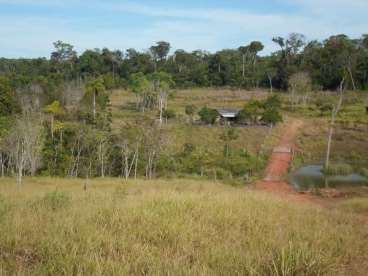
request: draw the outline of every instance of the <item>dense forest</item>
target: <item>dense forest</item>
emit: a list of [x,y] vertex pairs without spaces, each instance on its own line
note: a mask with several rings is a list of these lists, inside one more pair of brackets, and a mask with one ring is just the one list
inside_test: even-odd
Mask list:
[[308,72],[313,82],[314,87],[320,89],[336,89],[341,81],[341,75],[345,75],[352,89],[366,89],[368,85],[368,36],[364,35],[359,39],[351,39],[345,35],[332,36],[323,42],[315,41],[306,42],[305,35],[294,33],[285,38],[278,37],[272,39],[281,49],[267,56],[258,56],[264,47],[260,41],[254,41],[237,49],[226,49],[213,54],[202,50],[187,52],[183,50],[178,50],[169,55],[171,47],[168,42],[159,42],[144,52],[140,52],[134,49],[112,51],[106,48],[102,49],[87,50],[79,56],[72,45],[59,41],[54,43],[55,49],[50,58],[28,59],[0,59],[0,73],[10,79],[13,86],[19,88],[37,84],[48,88],[49,94],[59,83],[75,80],[82,80],[103,76],[107,88],[126,85],[130,76],[135,73],[148,74],[159,71],[167,72],[171,75],[177,87],[212,86],[228,86],[248,88],[259,87],[269,87],[271,83],[277,89],[288,89],[288,80],[291,75],[298,71]]
[[[345,35],[333,36],[322,42],[316,41],[307,42],[302,34],[294,33],[285,38],[276,37],[272,40],[279,46],[279,50],[267,56],[259,56],[264,47],[261,42],[254,41],[237,49],[228,49],[213,53],[200,50],[192,52],[178,50],[172,53],[169,42],[158,42],[143,53],[132,48],[125,51],[104,49],[85,50],[80,56],[70,44],[59,41],[54,43],[55,49],[50,58],[26,59],[0,59],[0,133],[1,137],[0,162],[1,175],[17,175],[20,183],[23,175],[44,175],[86,177],[101,176],[122,176],[127,177],[141,175],[152,178],[160,167],[173,169],[171,159],[160,159],[160,152],[166,141],[165,129],[160,127],[164,118],[176,115],[167,108],[167,101],[175,88],[205,87],[227,87],[250,89],[259,88],[283,91],[294,85],[307,84],[314,90],[336,90],[344,78],[346,86],[352,90],[363,90],[368,88],[368,35],[364,35],[359,39],[351,39]],[[150,116],[141,116],[133,123],[126,124],[121,131],[111,131],[110,91],[118,88],[127,89],[136,95],[136,109],[143,113],[148,110],[157,110],[160,124],[153,124]],[[181,162],[180,166],[191,167],[195,173],[202,174],[206,163],[205,154],[199,154],[190,165]],[[195,150],[188,144],[183,152],[170,157],[182,161]],[[253,103],[252,110],[267,107],[269,102],[278,104],[276,98],[271,98],[264,103]],[[280,121],[279,114],[273,107],[267,110],[270,123],[276,117]],[[235,138],[230,130],[223,135],[224,142]],[[196,107],[188,106],[186,112],[190,118],[194,115]],[[237,153],[243,159],[249,153]],[[230,167],[237,167],[236,159]],[[237,174],[245,174],[246,168]]]

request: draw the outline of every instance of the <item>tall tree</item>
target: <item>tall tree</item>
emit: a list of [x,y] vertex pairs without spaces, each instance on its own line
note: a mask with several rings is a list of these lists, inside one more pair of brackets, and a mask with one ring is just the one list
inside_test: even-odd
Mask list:
[[170,43],[164,41],[160,41],[156,43],[156,45],[150,47],[150,52],[154,61],[155,69],[156,72],[157,70],[157,63],[165,60],[171,48]]

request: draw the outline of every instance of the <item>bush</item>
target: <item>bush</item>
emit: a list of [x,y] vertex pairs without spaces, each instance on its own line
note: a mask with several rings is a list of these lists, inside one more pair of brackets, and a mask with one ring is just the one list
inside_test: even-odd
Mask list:
[[315,103],[317,108],[318,108],[320,112],[320,116],[322,116],[327,113],[331,113],[334,107],[334,104],[333,99],[324,95],[322,96],[320,96],[317,98]]
[[342,164],[332,164],[327,168],[323,168],[323,173],[326,175],[334,176],[335,175],[349,175],[353,173],[353,167],[348,164],[344,164],[340,163]]
[[41,207],[55,211],[66,208],[70,204],[71,200],[71,199],[70,195],[65,192],[56,190],[55,191],[47,193],[39,200],[34,203],[34,206]]
[[199,114],[201,121],[207,124],[214,124],[216,121],[219,115],[217,111],[218,110],[207,108],[208,107],[204,107],[199,111],[198,115]]
[[242,109],[237,115],[236,118],[236,122],[239,124],[247,124],[252,120],[252,116],[250,112],[246,109]]
[[265,109],[281,109],[282,102],[281,101],[280,97],[277,95],[272,95],[274,96],[270,96],[265,100],[264,105]]
[[186,115],[190,116],[191,117],[195,114],[196,110],[196,107],[193,105],[188,105],[185,107],[185,111]]
[[236,118],[236,122],[242,124],[249,124],[247,123],[258,124],[260,119],[264,123],[273,125],[283,121],[283,119],[280,111],[282,102],[278,95],[274,95],[269,97],[263,101],[254,100],[250,100],[238,114]]
[[272,108],[267,108],[263,114],[262,119],[263,122],[267,124],[274,125],[278,123],[283,121],[282,115],[281,114],[278,109]]
[[167,109],[163,111],[163,117],[167,119],[174,119],[176,116],[176,114],[174,110]]

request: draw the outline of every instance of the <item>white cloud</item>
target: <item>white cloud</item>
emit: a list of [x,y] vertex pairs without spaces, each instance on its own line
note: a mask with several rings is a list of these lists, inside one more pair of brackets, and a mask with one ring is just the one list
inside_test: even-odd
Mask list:
[[[124,49],[131,47],[142,49],[147,48],[157,40],[166,40],[171,42],[175,48],[181,48],[192,50],[200,48],[213,51],[225,47],[236,47],[254,40],[261,40],[266,46],[266,53],[274,50],[275,46],[271,41],[272,37],[278,35],[284,36],[291,32],[298,32],[306,34],[309,39],[323,39],[332,34],[343,33],[353,36],[358,36],[368,30],[368,21],[365,17],[360,15],[368,10],[368,0],[275,0],[280,2],[292,4],[297,7],[297,11],[289,14],[285,13],[276,13],[260,14],[245,9],[241,10],[212,8],[194,8],[182,9],[168,8],[156,4],[144,5],[125,0],[123,4],[111,1],[91,1],[87,2],[79,0],[40,0],[36,1],[28,0],[0,0],[0,4],[23,5],[49,7],[67,11],[71,9],[82,11],[80,17],[71,16],[66,19],[44,15],[32,16],[8,15],[4,16],[0,15],[0,36],[2,40],[0,51],[9,56],[16,56],[23,55],[30,56],[47,55],[51,50],[52,42],[61,39],[76,45],[79,51],[89,48],[105,47]],[[132,22],[135,27],[117,24],[107,27],[97,18],[88,16],[88,12],[92,10],[118,18],[128,15],[134,15],[149,19],[149,23],[136,24]]]

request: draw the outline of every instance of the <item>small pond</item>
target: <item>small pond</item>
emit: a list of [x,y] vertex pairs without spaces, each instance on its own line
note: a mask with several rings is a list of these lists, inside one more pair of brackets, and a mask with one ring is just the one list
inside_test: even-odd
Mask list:
[[355,173],[350,175],[344,176],[326,176],[322,173],[323,165],[307,165],[302,167],[296,171],[290,174],[289,181],[296,189],[300,191],[304,191],[315,188],[327,188],[325,187],[334,188],[352,186],[359,187],[364,186],[368,186],[368,179],[360,175]]

